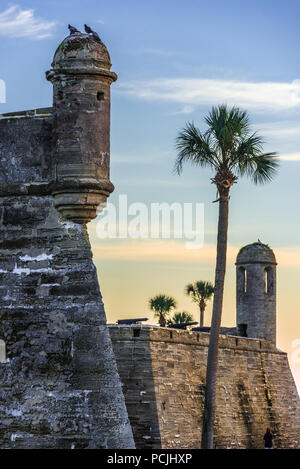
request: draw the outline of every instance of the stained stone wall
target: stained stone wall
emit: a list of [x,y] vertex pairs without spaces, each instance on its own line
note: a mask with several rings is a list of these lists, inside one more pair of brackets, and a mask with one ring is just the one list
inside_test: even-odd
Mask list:
[[[137,448],[200,448],[202,419],[209,334],[142,325],[126,326],[110,325],[109,329],[125,396],[126,404]],[[271,427],[275,435],[275,440],[277,448],[300,448],[300,401],[289,366],[286,353],[276,349],[274,343],[260,340],[229,336],[220,336],[220,343],[216,403],[215,448],[263,448],[263,436],[267,426]]]
[[51,151],[52,125],[51,110],[19,113],[0,117],[0,340],[5,341],[6,361],[0,359],[0,448],[134,448],[134,443],[107,328],[104,309],[85,225],[63,220],[55,209],[51,189]]
[[33,194],[36,186],[38,194],[41,194],[42,189],[38,186],[42,185],[46,188],[50,183],[51,169],[52,135],[52,108],[46,108],[44,109],[12,113],[0,116],[0,185],[1,195],[10,194],[26,194],[26,184]]

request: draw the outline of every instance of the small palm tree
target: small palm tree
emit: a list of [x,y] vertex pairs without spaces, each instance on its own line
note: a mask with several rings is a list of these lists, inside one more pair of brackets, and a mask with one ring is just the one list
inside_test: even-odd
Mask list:
[[208,281],[198,281],[192,284],[188,284],[185,288],[185,293],[193,299],[191,300],[198,304],[200,311],[200,327],[203,327],[204,321],[204,313],[207,305],[207,301],[212,298],[214,292],[214,288],[212,283]]
[[202,133],[193,123],[188,123],[184,129],[179,133],[177,140],[178,155],[175,164],[175,168],[180,175],[184,162],[189,162],[200,167],[208,166],[215,172],[211,182],[216,185],[219,209],[216,268],[215,273],[213,310],[207,363],[205,401],[202,434],[202,448],[213,448],[213,432],[215,408],[216,380],[218,356],[218,344],[221,321],[226,262],[229,203],[229,195],[231,187],[237,182],[239,176],[249,176],[255,184],[271,181],[277,169],[276,153],[263,153],[263,139],[255,133],[250,133],[249,118],[247,112],[236,107],[229,109],[225,104],[213,108],[205,120],[208,126],[207,131]]
[[166,319],[169,314],[170,314],[171,310],[175,308],[176,306],[176,302],[174,298],[163,294],[159,294],[149,300],[149,306],[152,311],[154,311],[154,315],[159,318],[159,323],[161,327],[165,327],[166,325]]
[[184,311],[182,312],[178,312],[174,313],[172,317],[168,320],[168,325],[173,324],[178,324],[192,322],[194,321],[194,319],[192,315],[189,313]]

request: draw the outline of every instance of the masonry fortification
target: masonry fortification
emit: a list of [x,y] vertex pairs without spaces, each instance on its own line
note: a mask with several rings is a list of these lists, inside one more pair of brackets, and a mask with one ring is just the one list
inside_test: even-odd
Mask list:
[[86,228],[86,222],[95,217],[98,204],[104,202],[113,188],[109,180],[109,88],[116,75],[111,72],[109,55],[103,43],[86,34],[76,34],[66,38],[56,52],[51,70],[47,75],[54,85],[54,108],[12,113],[0,117],[0,194],[1,198],[0,239],[0,333],[1,349],[0,372],[0,448],[134,448],[134,443],[107,327],[104,309]]
[[[179,330],[141,325],[127,326],[111,325],[109,329],[120,375],[123,385],[124,394],[137,448],[200,448],[204,399],[207,354],[209,339],[208,333]],[[217,382],[215,433],[214,443],[216,448],[263,448],[263,436],[266,428],[270,426],[275,436],[276,448],[300,448],[300,405],[298,393],[290,370],[286,354],[276,348],[273,342],[248,338],[228,336],[220,336]]]
[[100,203],[105,203],[107,196],[113,191],[113,186],[109,179],[110,155],[110,86],[117,78],[116,74],[110,71],[111,65],[110,56],[104,44],[92,36],[75,34],[68,37],[62,42],[55,53],[51,68],[46,75],[53,84],[53,156],[52,160],[53,182],[52,192],[54,196],[55,205],[65,218],[81,223],[87,222],[96,217],[96,210]]

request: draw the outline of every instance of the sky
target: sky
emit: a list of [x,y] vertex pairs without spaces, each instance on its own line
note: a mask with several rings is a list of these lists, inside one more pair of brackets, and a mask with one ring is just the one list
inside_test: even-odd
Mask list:
[[[119,195],[126,195],[130,204],[139,202],[150,208],[150,203],[201,203],[204,208],[204,243],[202,249],[186,250],[185,239],[100,239],[97,233],[100,216],[89,224],[89,233],[109,323],[125,317],[148,317],[153,324],[154,318],[148,308],[148,299],[158,293],[165,293],[177,299],[178,311],[187,310],[198,320],[197,308],[184,293],[185,284],[197,280],[214,280],[217,219],[217,204],[212,203],[216,195],[210,179],[213,175],[209,169],[185,167],[180,177],[172,172],[176,155],[175,138],[187,122],[193,121],[201,130],[205,129],[204,117],[213,105],[224,103],[248,109],[252,125],[265,139],[265,151],[277,151],[281,161],[278,174],[272,183],[256,187],[248,180],[241,178],[231,191],[227,268],[223,316],[223,326],[235,325],[235,258],[240,247],[260,239],[274,249],[278,264],[278,278],[277,339],[279,348],[288,352],[291,366],[300,389],[300,306],[299,283],[300,272],[299,219],[300,115],[299,25],[300,1],[294,0],[215,0],[211,2],[197,0],[154,0],[150,2],[129,0],[91,0],[29,1],[8,2],[0,0],[0,100],[4,81],[6,88],[6,102],[0,102],[0,113],[52,105],[52,86],[45,80],[45,71],[49,69],[56,47],[68,33],[67,23],[83,30],[83,22],[92,25],[107,46],[112,60],[112,70],[118,74],[118,81],[112,85],[111,146],[111,178],[116,188],[109,200],[118,208]],[[206,310],[205,324],[210,325],[211,303]]]

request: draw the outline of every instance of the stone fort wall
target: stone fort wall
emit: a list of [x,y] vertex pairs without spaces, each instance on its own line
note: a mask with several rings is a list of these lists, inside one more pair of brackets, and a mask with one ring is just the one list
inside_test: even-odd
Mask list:
[[105,313],[87,232],[86,226],[61,218],[54,205],[54,198],[51,193],[51,179],[52,119],[50,109],[5,115],[0,118],[0,337],[1,344],[0,371],[0,448],[133,448],[134,444],[106,323]]
[[[141,325],[128,326],[110,325],[109,328],[121,380],[127,408],[137,448],[200,448],[202,419],[209,334]],[[215,448],[263,448],[263,434],[269,425],[275,435],[275,440],[277,448],[300,448],[300,405],[298,393],[290,370],[286,353],[276,349],[272,342],[231,336],[220,336],[219,362],[217,386],[215,433]]]

